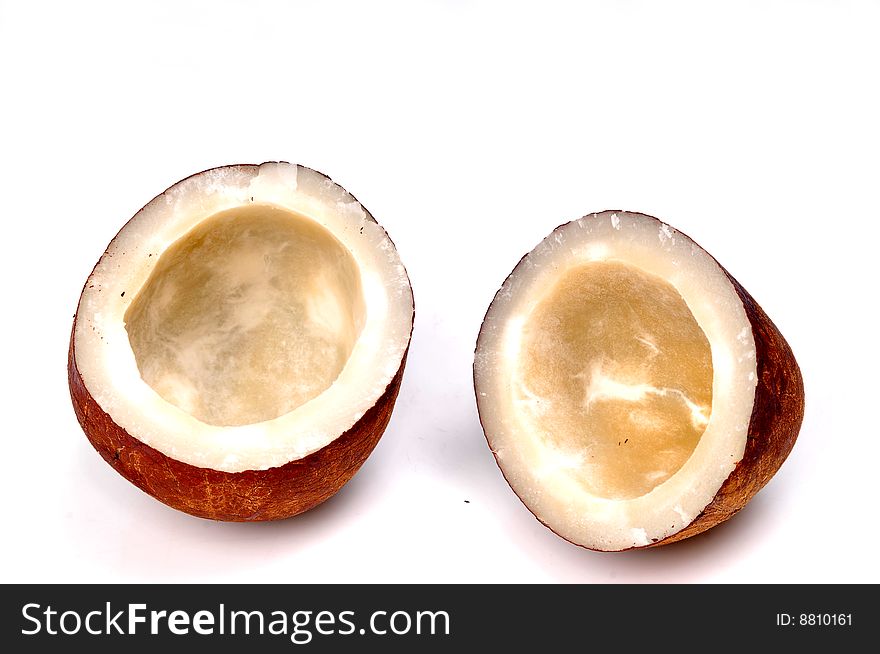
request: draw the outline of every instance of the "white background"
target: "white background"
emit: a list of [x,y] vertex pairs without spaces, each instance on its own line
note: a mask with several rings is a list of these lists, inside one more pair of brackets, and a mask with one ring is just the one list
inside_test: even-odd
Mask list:
[[[0,166],[3,310],[0,322],[3,470],[0,581],[555,582],[880,581],[874,550],[878,541],[876,273],[880,171],[880,3],[848,1],[657,2],[630,0],[584,3],[396,2],[0,2]],[[406,375],[391,425],[361,472],[332,501],[300,517],[273,524],[220,524],[174,512],[123,480],[91,450],[68,401],[65,365],[70,325],[82,284],[111,237],[140,207],[175,181],[210,166],[279,159],[302,163],[330,175],[363,202],[394,239],[413,282],[418,315]],[[779,474],[740,515],[703,536],[658,550],[612,554],[592,553],[564,542],[539,524],[508,489],[480,433],[471,384],[472,349],[487,304],[516,261],[559,223],[609,207],[655,214],[690,235],[727,267],[764,307],[794,348],[806,379],[807,413],[798,444]]]

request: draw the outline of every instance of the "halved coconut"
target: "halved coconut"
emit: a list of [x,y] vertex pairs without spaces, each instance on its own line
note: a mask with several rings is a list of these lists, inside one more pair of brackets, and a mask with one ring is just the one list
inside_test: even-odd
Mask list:
[[512,489],[539,520],[568,541],[596,550],[620,550],[670,543],[704,531],[735,514],[769,481],[793,447],[803,416],[804,400],[802,376],[787,342],[759,306],[723,267],[687,236],[652,217],[636,213],[606,211],[562,225],[521,260],[492,301],[480,331],[474,362],[475,387],[480,418],[491,450]]
[[413,324],[413,299],[408,276],[388,235],[356,199],[322,173],[286,162],[214,168],[180,181],[146,205],[117,234],[87,280],[76,312],[69,351],[69,384],[75,412],[89,440],[108,463],[138,487],[174,508],[202,517],[238,521],[269,520],[293,516],[329,498],[353,476],[375,446],[388,423],[402,377]]

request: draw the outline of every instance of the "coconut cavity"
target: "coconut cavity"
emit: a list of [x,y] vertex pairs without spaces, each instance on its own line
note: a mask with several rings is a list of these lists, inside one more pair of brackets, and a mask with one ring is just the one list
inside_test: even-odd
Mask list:
[[523,324],[514,390],[523,416],[532,430],[591,494],[612,499],[629,499],[644,495],[676,473],[695,450],[711,415],[713,370],[709,342],[679,292],[666,280],[626,263],[611,260],[586,262],[567,270],[536,305]]
[[268,205],[249,205],[217,213],[205,220],[165,250],[125,314],[126,328],[141,376],[164,399],[206,423],[220,426],[243,425],[273,419],[293,410],[325,391],[339,375],[351,354],[366,317],[359,268],[349,251],[325,228],[298,213]]

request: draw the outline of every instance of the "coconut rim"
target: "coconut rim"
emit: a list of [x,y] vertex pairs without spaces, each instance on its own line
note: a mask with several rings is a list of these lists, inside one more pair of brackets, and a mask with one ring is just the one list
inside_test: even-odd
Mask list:
[[[232,473],[273,468],[301,459],[321,449],[352,428],[381,397],[399,371],[411,339],[414,316],[413,295],[408,275],[388,234],[356,198],[321,172],[284,161],[216,167],[194,174],[172,185],[137,212],[117,233],[87,279],[78,304],[73,331],[73,359],[84,386],[95,401],[126,433],[170,458],[195,466]],[[124,314],[154,268],[164,250],[204,220],[220,212],[253,203],[273,205],[311,219],[329,231],[352,255],[360,273],[366,312],[365,323],[351,353],[336,380],[319,395],[275,419],[239,426],[208,425],[167,401],[141,378],[125,327]]]
[[[745,450],[757,383],[756,345],[751,325],[742,301],[727,273],[714,258],[683,233],[653,217],[642,213],[609,210],[588,215],[559,226],[521,259],[497,292],[482,323],[475,351],[474,381],[479,418],[490,448],[508,484],[524,504],[543,524],[568,541],[592,549],[610,551],[649,546],[682,531],[702,513],[739,463]],[[642,496],[626,500],[597,497],[552,470],[540,477],[533,472],[541,467],[542,450],[534,444],[535,436],[518,420],[509,383],[516,357],[508,351],[517,343],[515,330],[568,267],[592,260],[616,259],[663,277],[679,291],[709,341],[713,360],[713,406],[709,422],[691,457],[670,478]],[[705,288],[706,278],[713,283]]]

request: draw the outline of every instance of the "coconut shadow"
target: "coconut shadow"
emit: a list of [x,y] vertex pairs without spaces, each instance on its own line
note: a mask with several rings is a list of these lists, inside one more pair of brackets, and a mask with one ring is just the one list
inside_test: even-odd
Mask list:
[[509,528],[514,532],[510,539],[518,544],[544,568],[547,574],[559,582],[582,583],[683,583],[701,581],[747,555],[760,544],[774,513],[774,503],[768,500],[766,495],[758,494],[743,510],[727,521],[707,531],[682,541],[659,547],[618,552],[597,552],[574,545],[555,535],[532,517],[533,526],[524,525],[525,516],[510,517]]
[[[323,503],[297,516],[283,520],[251,523],[222,522],[196,517],[168,507],[127,482],[109,469],[91,448],[82,447],[75,464],[93,473],[78,476],[78,486],[66,494],[73,511],[101,509],[104,516],[96,521],[73,520],[67,525],[69,545],[77,551],[77,557],[93,561],[87,568],[100,567],[116,577],[102,580],[113,582],[193,582],[217,580],[219,572],[226,570],[260,569],[273,560],[295,556],[297,551],[315,548],[333,536],[334,529],[357,520],[372,496],[379,491],[381,476],[368,461],[342,489]],[[100,548],[86,547],[89,540],[81,530],[101,530],[105,545]],[[297,582],[291,566],[291,577],[275,579],[280,582]],[[118,520],[106,519],[107,515],[124,517]],[[140,537],[136,538],[134,520]],[[242,556],[242,550],[248,550],[248,556]]]

